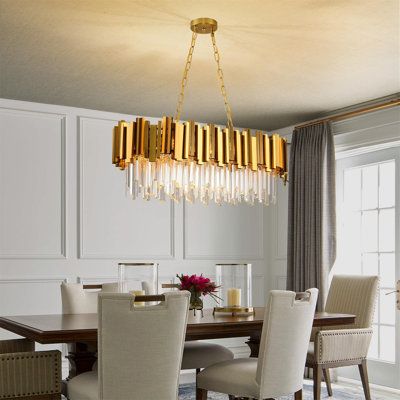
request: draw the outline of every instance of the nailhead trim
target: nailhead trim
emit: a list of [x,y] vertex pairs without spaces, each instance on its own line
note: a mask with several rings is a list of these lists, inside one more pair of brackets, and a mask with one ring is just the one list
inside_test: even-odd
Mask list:
[[[317,332],[316,336],[318,341],[318,337],[322,338],[324,336],[339,336],[360,335],[369,335],[372,333],[370,332],[366,332],[356,331],[352,332],[339,332],[331,333],[328,331],[324,331],[322,335],[321,331]],[[328,362],[330,362],[351,361],[360,359],[360,357],[355,357],[357,358],[348,358],[335,360],[331,360]],[[322,340],[319,340],[319,352],[317,357],[318,361],[321,361],[322,353]]]
[[[56,394],[60,393],[61,386],[61,382],[59,380],[59,375],[58,371],[60,366],[58,357],[55,353],[49,354],[42,354],[38,352],[29,356],[20,356],[16,353],[5,358],[0,356],[0,361],[7,362],[5,361],[25,360],[40,359],[44,359],[53,358],[55,367],[54,371],[55,384],[55,388],[50,390],[43,390],[39,392],[19,392],[12,395],[13,397],[18,396],[30,396],[46,394]],[[10,394],[5,395],[0,395],[0,399],[10,399]]]

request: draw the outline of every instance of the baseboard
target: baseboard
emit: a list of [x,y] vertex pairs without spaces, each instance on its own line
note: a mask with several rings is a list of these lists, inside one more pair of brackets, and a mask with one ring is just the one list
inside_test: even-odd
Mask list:
[[[370,383],[370,388],[378,391],[392,393],[390,394],[400,395],[400,390],[386,386],[383,386],[375,384]],[[353,386],[362,387],[362,385],[361,381],[344,377],[338,376],[337,381],[338,384],[347,384]]]

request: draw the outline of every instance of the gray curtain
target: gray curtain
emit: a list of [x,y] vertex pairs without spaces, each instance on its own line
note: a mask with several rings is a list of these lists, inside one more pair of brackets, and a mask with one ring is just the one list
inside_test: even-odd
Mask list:
[[336,254],[336,223],[335,200],[335,158],[333,137],[329,121],[296,129],[293,133],[290,153],[289,176],[288,234],[287,289],[298,292],[313,287],[319,288],[320,292],[317,309],[322,311],[327,293],[329,272],[335,260]]

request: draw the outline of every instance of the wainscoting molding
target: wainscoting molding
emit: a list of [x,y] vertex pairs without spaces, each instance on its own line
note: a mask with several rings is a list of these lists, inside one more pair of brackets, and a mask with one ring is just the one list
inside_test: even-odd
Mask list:
[[[160,260],[169,260],[175,258],[174,241],[174,226],[175,222],[174,213],[174,203],[170,200],[165,202],[169,207],[169,219],[166,224],[169,226],[161,226],[160,220],[151,220],[152,210],[157,211],[158,203],[144,202],[143,200],[137,200],[136,206],[141,206],[149,218],[147,222],[147,227],[152,227],[154,233],[156,234],[163,229],[167,232],[169,237],[162,235],[163,240],[169,240],[168,252],[157,251],[157,239],[148,235],[148,242],[151,248],[151,253],[134,248],[135,239],[142,237],[143,233],[143,226],[138,225],[136,219],[129,220],[129,215],[126,216],[124,227],[121,227],[121,238],[124,234],[122,228],[129,226],[135,226],[134,230],[128,231],[132,238],[132,246],[130,246],[122,252],[105,251],[104,247],[96,249],[88,250],[86,244],[88,237],[91,233],[84,221],[83,214],[86,211],[85,206],[85,159],[87,156],[84,141],[87,130],[85,130],[85,123],[105,123],[110,140],[106,143],[110,150],[112,141],[111,129],[118,121],[113,119],[97,118],[83,116],[79,116],[79,187],[78,200],[79,208],[78,212],[79,218],[79,258],[84,259],[116,259],[151,260],[155,259]],[[124,183],[125,175],[117,170],[118,174],[115,177],[120,185],[116,186],[117,193],[109,195],[112,198],[124,196]],[[111,149],[110,156],[106,159],[102,159],[107,163],[104,167],[114,171],[115,167],[111,163]],[[117,209],[110,209],[105,211],[117,213],[119,209],[119,204],[124,205],[125,198],[118,203]],[[143,206],[143,203],[147,203],[150,209],[146,210]],[[129,204],[130,210],[134,210],[132,204]],[[107,180],[107,185],[111,182]],[[112,192],[112,188],[108,189]]]
[[[201,233],[191,241],[188,236],[189,232],[189,223],[194,232],[199,228],[190,218],[188,207],[205,207],[200,204],[192,205],[188,205],[185,201],[183,209],[183,258],[186,260],[220,260],[236,262],[250,262],[253,260],[264,260],[264,246],[263,205],[256,205],[245,210],[245,212],[256,210],[255,221],[246,221],[249,225],[240,224],[244,221],[236,221],[234,217],[219,222],[216,217],[208,227],[207,236],[213,235],[216,229],[223,227],[224,232],[218,235],[218,242],[216,239],[214,244],[218,244],[218,252],[215,247],[211,252],[211,245],[203,254],[200,249],[192,249],[196,245],[203,244],[206,238]],[[241,246],[240,253],[236,253],[232,246],[229,253],[226,249],[219,251],[223,244],[231,242],[230,233],[240,232],[240,236]],[[224,207],[229,210],[234,209],[237,213],[237,207],[250,207],[246,205],[232,206],[229,205],[219,206],[210,203],[207,210],[208,214],[212,212],[212,207]],[[253,242],[257,243],[256,252],[252,248]]]
[[[0,118],[12,117],[14,119],[13,123],[8,122],[15,128],[12,131],[13,135],[18,135],[18,130],[23,125],[22,132],[34,136],[36,127],[32,127],[33,121],[55,121],[58,125],[58,130],[60,145],[59,149],[49,148],[45,148],[47,143],[37,146],[37,148],[18,148],[29,154],[29,151],[42,152],[41,159],[47,161],[50,150],[52,155],[59,154],[60,177],[58,177],[60,181],[56,186],[60,196],[59,214],[60,224],[59,230],[54,232],[48,233],[51,237],[59,237],[59,243],[57,247],[53,249],[45,249],[39,247],[35,249],[4,249],[0,240],[0,259],[61,259],[66,258],[66,229],[67,231],[66,222],[66,115],[62,114],[21,110],[10,108],[0,108]],[[0,131],[0,142],[4,143],[1,147],[7,151],[7,154],[13,154],[15,165],[9,163],[9,168],[14,170],[19,168],[28,169],[32,168],[31,157],[25,157],[20,154],[7,143],[1,136]],[[20,196],[31,204],[32,202],[32,193],[13,193],[12,196]],[[6,196],[5,183],[1,181],[5,177],[0,174],[0,182],[2,186],[2,196]],[[11,128],[4,122],[3,129],[3,133],[7,134]],[[47,216],[43,215],[42,225],[47,227]],[[9,213],[18,212],[21,210],[11,208],[6,211]],[[6,225],[4,230],[5,234],[11,231],[11,227]],[[31,118],[30,124],[20,122],[27,118]],[[28,230],[31,225],[31,221],[24,221]],[[39,226],[35,226],[34,234],[35,236],[39,234],[38,230]],[[24,187],[24,181],[18,179],[18,185]],[[49,160],[48,168],[53,168],[53,164]],[[40,180],[38,180],[36,185],[40,185]],[[40,128],[40,133],[45,133]],[[10,179],[14,179],[11,174]],[[47,185],[46,190],[50,190]],[[0,158],[7,155],[0,156]]]

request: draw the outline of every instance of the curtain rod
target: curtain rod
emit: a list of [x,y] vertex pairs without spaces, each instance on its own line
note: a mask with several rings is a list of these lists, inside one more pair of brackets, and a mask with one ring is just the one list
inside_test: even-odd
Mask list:
[[393,100],[379,104],[363,108],[357,109],[359,110],[350,111],[332,115],[321,119],[312,121],[296,126],[295,125],[295,129],[301,128],[314,125],[322,122],[329,121],[338,121],[346,119],[371,112],[388,108],[393,107],[400,105],[400,99],[395,99],[397,100]]

